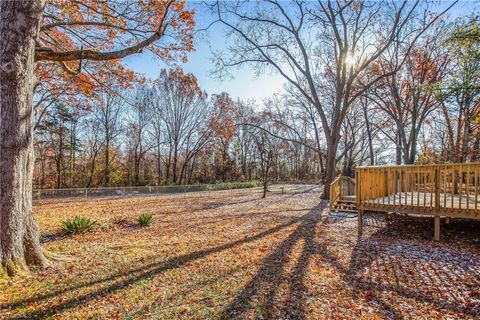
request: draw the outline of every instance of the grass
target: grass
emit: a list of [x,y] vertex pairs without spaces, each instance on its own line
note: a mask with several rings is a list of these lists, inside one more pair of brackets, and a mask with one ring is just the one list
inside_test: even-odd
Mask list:
[[[318,188],[294,186],[281,195],[280,188],[262,200],[259,190],[220,191],[211,193],[114,199],[48,200],[36,202],[34,212],[44,235],[45,247],[49,250],[74,256],[77,261],[65,262],[56,268],[33,271],[31,277],[14,279],[7,284],[0,285],[0,318],[49,318],[62,319],[79,318],[112,319],[269,319],[273,318],[308,319],[388,319],[402,316],[406,318],[474,318],[480,314],[480,297],[476,291],[480,285],[480,256],[478,223],[452,222],[442,235],[444,241],[436,244],[430,240],[432,224],[425,220],[399,220],[390,225],[374,217],[367,216],[364,238],[358,243],[356,236],[356,219],[344,216],[328,216],[326,203],[320,202]],[[59,233],[58,221],[70,219],[79,214],[98,222],[91,232],[65,237],[50,236]],[[136,228],[138,215],[152,214],[155,221],[149,228]]]

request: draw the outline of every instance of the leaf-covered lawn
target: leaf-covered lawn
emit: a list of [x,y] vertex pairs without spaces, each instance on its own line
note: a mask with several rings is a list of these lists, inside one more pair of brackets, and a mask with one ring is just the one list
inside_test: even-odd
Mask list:
[[[442,226],[442,242],[431,242],[433,223],[429,219],[399,218],[387,226],[382,216],[366,215],[366,230],[361,241],[356,240],[356,217],[339,214],[328,214],[327,204],[319,200],[320,189],[313,186],[291,186],[283,195],[278,187],[265,199],[260,199],[260,193],[249,190],[226,191],[198,194],[112,199],[92,199],[63,201],[51,200],[36,203],[34,211],[42,230],[44,245],[48,250],[74,257],[74,261],[63,262],[58,268],[31,272],[33,276],[0,284],[0,318],[26,318],[159,319],[360,319],[434,319],[475,318],[480,316],[480,222],[453,220],[449,226]],[[79,215],[99,221],[92,232],[68,237],[59,236],[60,221]],[[135,219],[141,214],[153,214],[154,220],[150,227],[139,227]]]

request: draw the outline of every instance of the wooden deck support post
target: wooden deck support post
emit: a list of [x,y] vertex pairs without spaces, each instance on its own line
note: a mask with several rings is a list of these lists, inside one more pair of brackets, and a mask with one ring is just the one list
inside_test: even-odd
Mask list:
[[386,212],[384,213],[385,221],[385,222],[390,223],[391,223],[393,219],[392,212]]
[[358,212],[358,237],[361,237],[363,232],[363,209],[359,209]]
[[434,216],[434,239],[435,241],[439,241],[440,239],[440,216]]
[[448,216],[445,218],[445,222],[446,224],[450,224],[450,217]]

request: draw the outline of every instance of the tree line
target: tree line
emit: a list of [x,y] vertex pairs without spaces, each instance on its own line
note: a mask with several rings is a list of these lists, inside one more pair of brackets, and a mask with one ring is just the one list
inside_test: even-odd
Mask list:
[[[58,99],[45,110],[44,103],[40,103],[36,121],[35,134],[35,188],[59,188],[160,185],[171,184],[213,183],[220,181],[273,180],[319,181],[320,167],[315,154],[301,143],[285,141],[267,134],[266,130],[283,136],[286,130],[274,122],[269,114],[251,101],[234,100],[225,92],[209,96],[200,88],[194,75],[185,73],[179,67],[168,70],[160,70],[158,79],[124,88],[113,81],[107,86],[111,89],[72,104]],[[308,136],[304,130],[304,140]]]
[[[479,114],[479,20],[473,13],[460,19],[449,19],[445,14],[455,3],[435,14],[426,2],[404,2],[400,5],[393,2],[366,3],[353,1],[344,4],[295,2],[287,3],[265,1],[256,4],[212,3],[208,5],[215,23],[223,24],[232,43],[227,52],[213,53],[217,63],[213,74],[223,79],[232,67],[244,64],[258,71],[269,69],[282,75],[287,82],[282,92],[263,102],[234,101],[225,93],[209,95],[200,88],[194,75],[185,73],[178,67],[160,71],[159,78],[152,81],[135,78],[125,81],[125,75],[103,80],[99,93],[80,92],[73,100],[46,97],[37,92],[35,140],[35,187],[46,188],[207,183],[256,179],[322,181],[327,184],[338,174],[353,176],[355,167],[361,165],[403,164],[477,161],[480,145]],[[262,169],[263,163],[269,163],[269,170]]]

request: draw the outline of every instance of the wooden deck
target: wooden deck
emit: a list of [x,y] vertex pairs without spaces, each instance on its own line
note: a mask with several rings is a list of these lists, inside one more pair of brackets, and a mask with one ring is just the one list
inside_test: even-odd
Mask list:
[[[425,192],[401,192],[403,193],[394,194],[375,199],[367,200],[363,207],[372,206],[376,206],[380,205],[384,208],[393,208],[391,209],[406,207],[419,208],[424,211],[427,209],[435,209],[436,197],[437,195]],[[468,211],[480,209],[480,199],[475,197],[475,195],[461,195],[449,193],[443,193],[439,195],[440,201],[440,207],[436,209],[447,214],[450,213],[450,209],[453,209],[458,212],[469,207]],[[468,218],[471,213],[467,213]]]
[[440,217],[456,217],[472,219],[480,219],[480,163],[470,163],[468,164],[453,164],[406,166],[385,166],[357,167],[356,172],[356,202],[359,213],[359,235],[362,231],[362,223],[361,219],[364,211],[371,211],[390,212],[411,215],[421,215],[435,217],[435,233],[434,238],[438,240],[440,231]]

